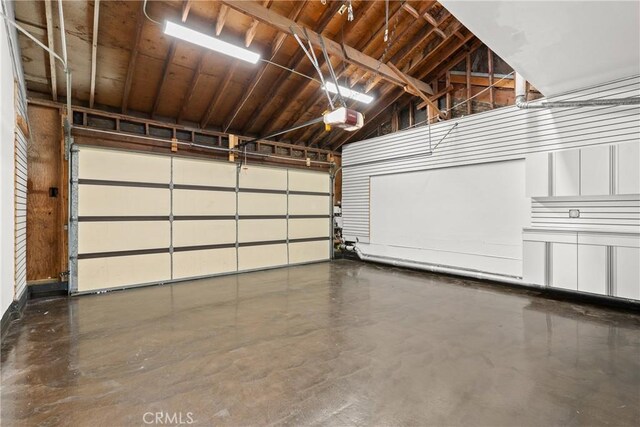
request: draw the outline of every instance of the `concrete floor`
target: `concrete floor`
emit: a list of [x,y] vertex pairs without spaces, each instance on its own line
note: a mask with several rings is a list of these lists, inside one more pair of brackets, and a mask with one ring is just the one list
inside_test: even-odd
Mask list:
[[97,295],[30,302],[23,319],[14,325],[2,345],[1,421],[3,425],[144,425],[160,413],[163,421],[194,421],[194,425],[490,425],[638,425],[640,421],[640,316],[540,298],[530,293],[472,281],[348,261],[341,261]]

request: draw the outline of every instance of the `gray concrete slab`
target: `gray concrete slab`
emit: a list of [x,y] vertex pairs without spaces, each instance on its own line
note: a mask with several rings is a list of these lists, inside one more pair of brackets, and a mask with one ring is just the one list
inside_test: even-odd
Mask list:
[[347,261],[317,264],[89,296],[32,301],[1,345],[1,417],[3,425],[143,425],[147,424],[238,425],[505,425],[639,425],[640,419],[640,316],[607,309],[545,299],[530,293],[463,279]]

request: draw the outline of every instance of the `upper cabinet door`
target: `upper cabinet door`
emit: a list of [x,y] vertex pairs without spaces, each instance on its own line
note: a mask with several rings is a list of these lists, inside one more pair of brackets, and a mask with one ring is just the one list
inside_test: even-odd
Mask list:
[[549,183],[550,179],[550,153],[539,153],[528,155],[525,162],[526,170],[526,197],[545,197],[550,196],[550,187]]
[[554,153],[554,196],[575,196],[580,195],[580,150],[568,150]]
[[588,147],[580,150],[580,190],[581,195],[606,195],[610,194],[611,172],[610,149],[610,145],[604,145],[600,146]]
[[634,142],[622,143],[617,146],[617,179],[616,194],[640,194],[640,142]]

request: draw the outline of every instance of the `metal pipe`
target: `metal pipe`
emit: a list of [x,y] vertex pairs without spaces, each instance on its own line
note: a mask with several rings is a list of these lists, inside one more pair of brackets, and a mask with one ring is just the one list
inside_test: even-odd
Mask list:
[[515,88],[516,92],[515,105],[521,109],[540,109],[559,108],[582,107],[622,106],[623,105],[640,105],[640,97],[634,97],[607,99],[573,100],[575,101],[543,101],[539,102],[526,100],[526,80],[518,73],[515,74]]
[[511,284],[527,286],[540,287],[538,285],[526,283],[521,279],[514,277],[500,275],[472,270],[461,269],[445,266],[433,264],[429,264],[406,260],[364,254],[356,245],[354,249],[359,258],[364,261],[376,262],[394,266],[416,269],[437,273],[449,274],[454,275],[468,277],[476,279],[493,281]]

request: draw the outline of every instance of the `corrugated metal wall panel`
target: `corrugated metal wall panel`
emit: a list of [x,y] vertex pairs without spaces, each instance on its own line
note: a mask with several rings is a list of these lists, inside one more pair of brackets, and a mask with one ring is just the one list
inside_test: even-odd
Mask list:
[[27,223],[26,219],[27,213],[27,177],[26,154],[27,139],[23,134],[21,130],[17,129],[16,133],[15,156],[15,192],[14,196],[15,200],[15,293],[16,297],[20,296],[26,289],[26,235]]
[[[490,111],[431,125],[432,145],[436,145],[454,125],[458,124],[430,156],[429,152],[428,127],[424,126],[350,144],[343,148],[343,194],[342,205],[345,237],[367,242],[369,238],[369,180],[370,176],[523,158],[528,154],[605,144],[612,144],[640,140],[640,106],[607,107],[603,108],[570,108],[559,110],[521,110],[513,106]],[[640,75],[627,78],[555,97],[554,100],[640,96]]]

